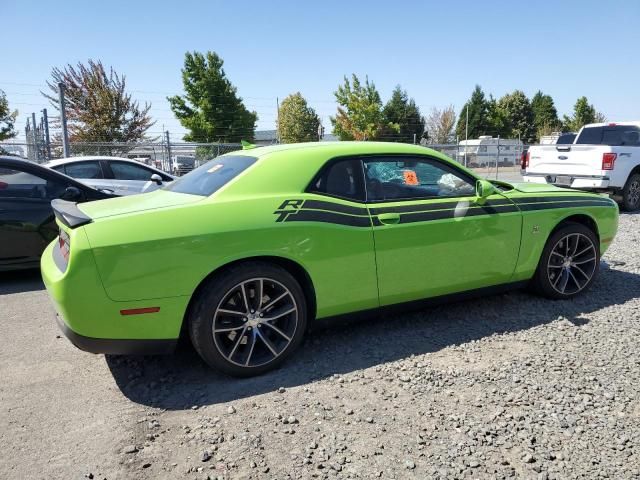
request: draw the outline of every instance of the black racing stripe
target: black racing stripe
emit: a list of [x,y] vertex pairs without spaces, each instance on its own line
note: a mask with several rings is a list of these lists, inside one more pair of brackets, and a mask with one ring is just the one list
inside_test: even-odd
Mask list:
[[[434,210],[442,210],[453,209],[464,202],[458,201],[448,201],[450,202],[428,203],[410,205],[385,207],[371,208],[371,214],[375,215],[383,213],[406,213],[427,211]],[[497,207],[498,206],[509,206],[513,205],[512,201],[504,199],[506,200],[497,200],[489,201],[482,205],[482,207],[491,206]],[[481,205],[474,204],[475,205],[469,205],[475,207]]]
[[323,201],[319,200],[306,200],[301,208],[308,209],[323,210],[354,215],[368,215],[368,211],[366,207],[357,207],[330,202]]
[[603,207],[610,208],[614,205],[607,201],[592,200],[588,201],[582,201],[566,202],[565,204],[557,202],[555,203],[542,203],[522,204],[518,207],[523,211],[529,211],[553,209],[571,208],[580,207]]
[[336,212],[321,211],[313,210],[302,210],[297,213],[292,213],[286,217],[285,222],[297,222],[301,221],[316,222],[330,223],[356,227],[371,227],[371,221],[369,217],[361,216],[353,216]]
[[511,213],[518,212],[518,209],[514,206],[504,205],[502,206],[475,208],[471,208],[461,213],[460,212],[456,213],[456,210],[438,210],[423,212],[413,212],[401,214],[399,223],[403,224],[453,218],[457,215],[461,218],[502,213]]
[[537,197],[524,197],[510,198],[516,203],[537,203],[552,202],[575,201],[593,200],[600,201],[608,201],[608,199],[604,197],[597,198],[593,196],[587,195],[583,195],[579,196],[575,195],[557,195],[559,196]]

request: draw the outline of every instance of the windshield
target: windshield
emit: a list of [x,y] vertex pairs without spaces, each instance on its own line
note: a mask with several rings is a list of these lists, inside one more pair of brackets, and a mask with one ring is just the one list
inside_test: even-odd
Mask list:
[[195,195],[208,196],[212,194],[254,163],[258,159],[255,157],[240,155],[230,155],[228,156],[222,156],[208,162],[163,187],[166,190],[175,192]]

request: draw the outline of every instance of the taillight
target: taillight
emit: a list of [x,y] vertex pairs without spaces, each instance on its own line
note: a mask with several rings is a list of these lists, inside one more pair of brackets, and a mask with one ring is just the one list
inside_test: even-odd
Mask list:
[[8,184],[4,182],[0,181],[0,189],[4,189],[8,187]]
[[603,153],[602,162],[602,170],[613,170],[616,158],[617,158],[617,154],[615,153]]
[[524,169],[528,168],[529,164],[530,157],[530,153],[528,151],[526,152],[522,152],[521,157],[521,168]]

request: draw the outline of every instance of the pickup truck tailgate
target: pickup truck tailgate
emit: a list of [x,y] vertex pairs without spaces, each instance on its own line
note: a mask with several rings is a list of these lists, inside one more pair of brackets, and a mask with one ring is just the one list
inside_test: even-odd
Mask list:
[[580,176],[594,176],[607,174],[602,169],[603,154],[612,151],[611,147],[594,145],[550,145],[530,147],[529,165],[526,173]]

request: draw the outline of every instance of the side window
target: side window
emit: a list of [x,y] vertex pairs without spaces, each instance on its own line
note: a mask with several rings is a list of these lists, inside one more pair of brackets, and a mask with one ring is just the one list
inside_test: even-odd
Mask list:
[[357,201],[364,201],[364,189],[362,177],[362,167],[360,159],[345,159],[331,163],[327,166],[325,166],[318,176],[314,180],[307,191]]
[[114,176],[114,179],[119,180],[131,180],[148,181],[153,173],[153,172],[141,166],[136,165],[123,162],[110,162],[110,166]]
[[65,165],[65,173],[69,176],[80,179],[100,179],[104,178],[100,164],[97,162],[90,161],[86,162],[69,163]]
[[475,186],[470,178],[468,178],[453,168],[435,160],[427,159],[390,159],[365,161],[365,179],[367,191],[367,200],[372,201],[382,201],[424,199],[443,197],[455,197],[470,196],[475,194]]
[[0,169],[0,198],[19,198],[43,200],[50,200],[58,197],[64,192],[66,185],[57,181],[40,177],[30,173],[22,171],[9,169]]

